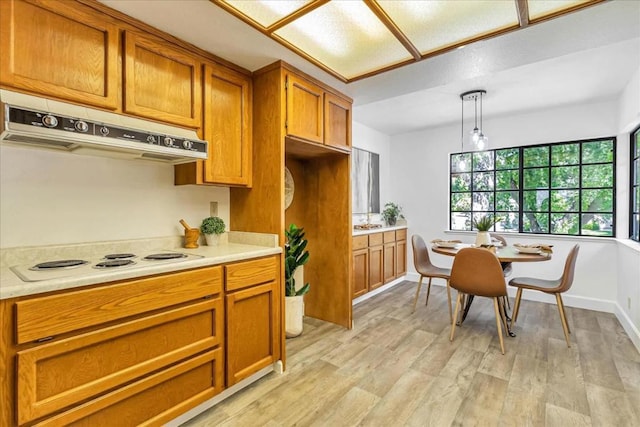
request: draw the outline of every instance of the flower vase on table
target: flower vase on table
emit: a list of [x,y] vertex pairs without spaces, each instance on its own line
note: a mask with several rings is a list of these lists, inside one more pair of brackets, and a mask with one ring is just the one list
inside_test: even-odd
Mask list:
[[475,243],[476,247],[480,247],[483,245],[491,245],[491,237],[489,232],[487,231],[478,231],[476,237]]

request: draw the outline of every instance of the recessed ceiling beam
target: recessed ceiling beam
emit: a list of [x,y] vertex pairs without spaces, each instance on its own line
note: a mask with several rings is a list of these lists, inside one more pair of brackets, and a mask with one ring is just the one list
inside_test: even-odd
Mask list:
[[520,27],[523,28],[529,25],[529,17],[528,0],[514,0],[518,16],[518,19]]
[[275,22],[266,29],[268,33],[272,33],[301,17],[323,5],[329,2],[329,0],[316,0],[309,3],[292,13]]
[[417,61],[421,59],[421,53],[382,8],[375,0],[362,0],[378,18],[391,32],[409,52],[413,57]]

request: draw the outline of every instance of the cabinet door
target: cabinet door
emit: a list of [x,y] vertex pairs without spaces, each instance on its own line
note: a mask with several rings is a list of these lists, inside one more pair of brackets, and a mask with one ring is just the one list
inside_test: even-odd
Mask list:
[[252,171],[251,166],[252,147],[251,126],[251,110],[252,106],[251,78],[217,65],[206,65],[205,71],[204,124],[204,137],[209,143],[209,157],[204,163],[204,181],[209,183],[247,186],[251,186]]
[[384,283],[387,283],[395,279],[396,275],[396,242],[384,244],[384,269],[383,267],[384,275]]
[[325,93],[324,103],[325,125],[324,144],[348,151],[351,151],[351,103],[337,96],[330,93]]
[[286,97],[287,101],[286,110],[286,130],[287,134],[318,143],[323,143],[323,130],[324,126],[323,117],[323,90],[319,87],[307,81],[292,74],[286,75]]
[[124,98],[124,112],[178,125],[194,128],[201,128],[202,118],[201,64],[197,58],[160,40],[131,32],[126,32],[125,37]]
[[82,4],[63,2],[41,2],[35,3],[13,0],[2,0],[0,4],[0,47],[2,58],[0,62],[0,83],[23,90],[114,110],[118,107],[119,70],[118,65],[118,28],[104,16],[98,17]]
[[407,248],[407,244],[406,240],[400,240],[396,242],[397,260],[397,267],[396,276],[398,277],[406,274],[406,264]]
[[227,387],[231,386],[236,383],[271,364],[277,360],[278,344],[278,331],[276,327],[279,318],[276,295],[276,281],[266,284],[252,287],[230,293],[226,296],[227,330]]
[[384,246],[377,246],[375,247],[369,247],[369,290],[372,290],[380,286],[384,283],[383,273],[384,269],[384,256],[383,258]]
[[368,292],[369,266],[369,250],[366,248],[353,251],[353,298],[358,297]]

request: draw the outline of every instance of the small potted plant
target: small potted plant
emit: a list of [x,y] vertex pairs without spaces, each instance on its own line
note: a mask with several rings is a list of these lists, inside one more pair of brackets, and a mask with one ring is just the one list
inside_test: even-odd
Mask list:
[[199,230],[205,235],[205,239],[208,246],[216,246],[218,243],[219,235],[225,232],[225,223],[221,218],[217,217],[208,217],[203,220]]
[[300,287],[296,286],[296,278],[300,283],[304,283],[303,271],[303,267],[309,259],[309,253],[306,249],[308,241],[305,237],[304,228],[298,228],[295,224],[291,224],[288,230],[285,230],[286,241],[285,246],[285,330],[287,338],[295,337],[301,334],[303,330],[304,300],[304,295],[309,291],[310,285],[307,283]]
[[494,225],[501,220],[501,218],[488,215],[484,215],[473,219],[472,223],[474,227],[477,231],[476,241],[475,242],[476,246],[487,245],[491,245],[491,238],[489,232]]
[[402,208],[398,205],[392,202],[387,202],[384,209],[381,213],[381,216],[388,226],[395,226],[398,217],[403,217],[401,214]]

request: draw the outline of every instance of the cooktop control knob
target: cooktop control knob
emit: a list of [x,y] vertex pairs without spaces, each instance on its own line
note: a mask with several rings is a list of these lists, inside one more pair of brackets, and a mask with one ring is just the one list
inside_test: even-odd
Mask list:
[[149,135],[148,137],[147,135],[147,142],[150,144],[155,144],[156,142],[156,140],[154,136],[153,135]]
[[173,139],[173,138],[167,136],[167,137],[164,138],[164,144],[165,146],[169,146],[173,145],[174,140]]
[[99,129],[100,134],[104,136],[107,136],[109,133],[109,129],[107,127],[103,126]]
[[192,141],[186,140],[184,140],[182,144],[185,149],[191,149],[193,145]]
[[47,127],[52,128],[57,126],[58,122],[57,118],[55,116],[51,115],[45,115],[42,119],[42,123]]
[[75,126],[74,126],[77,131],[84,133],[88,131],[89,127],[87,123],[81,120],[79,120],[75,122]]

